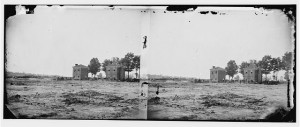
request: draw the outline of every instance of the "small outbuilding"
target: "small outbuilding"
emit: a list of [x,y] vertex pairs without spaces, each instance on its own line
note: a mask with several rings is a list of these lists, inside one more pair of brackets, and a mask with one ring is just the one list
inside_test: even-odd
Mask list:
[[244,68],[244,77],[243,75],[245,83],[262,83],[262,74],[261,69],[254,64],[255,63],[250,63],[250,65],[248,67]]
[[73,66],[73,79],[79,80],[83,80],[88,79],[88,69],[89,71],[88,67],[80,64],[81,65],[75,64],[75,66]]
[[125,80],[125,71],[124,67],[115,62],[114,62],[111,64],[106,66],[106,73],[105,71],[106,75],[106,78],[112,80]]
[[221,82],[225,81],[226,72],[225,69],[221,68],[222,67],[217,67],[213,66],[211,70],[210,68],[210,82],[214,83],[215,82]]

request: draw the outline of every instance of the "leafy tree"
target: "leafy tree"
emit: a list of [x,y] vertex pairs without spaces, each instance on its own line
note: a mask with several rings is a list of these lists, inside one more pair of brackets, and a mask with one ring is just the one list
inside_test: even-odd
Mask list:
[[282,63],[280,58],[279,57],[277,58],[272,58],[270,62],[271,68],[273,72],[273,76],[275,79],[276,81],[277,79],[277,73],[280,69],[281,71],[282,65]]
[[133,58],[134,58],[134,54],[132,53],[127,53],[124,58],[121,59],[120,62],[124,67],[125,65],[125,71],[127,71],[128,73],[128,80],[129,78],[129,72],[133,71],[131,70],[134,69]]
[[229,74],[229,78],[232,77],[233,79],[233,77],[237,72],[238,67],[235,61],[234,60],[230,60],[227,64],[227,67],[225,69],[228,76]]
[[267,80],[267,75],[272,71],[272,67],[270,63],[272,59],[273,58],[269,55],[265,55],[262,59],[262,60],[258,62],[258,66],[261,68],[262,72],[262,74],[265,74]]
[[284,75],[284,79],[287,80],[289,79],[289,75],[287,70]]
[[283,68],[286,72],[285,73],[285,79],[288,80],[289,78],[289,72],[292,68],[293,58],[292,54],[293,56],[292,52],[287,52],[283,55],[285,56],[282,56],[282,70]]
[[292,69],[292,52],[287,52],[283,55],[285,56],[282,56],[282,61],[283,69],[287,71]]
[[98,59],[97,58],[93,58],[90,60],[90,64],[88,65],[89,71],[90,72],[91,72],[94,77],[97,73],[98,71],[99,73],[101,65]]
[[248,67],[250,64],[251,63],[246,62],[242,62],[240,66],[239,65],[240,71],[240,73],[244,75],[244,68]]
[[[135,57],[134,55],[133,61],[134,67],[136,71],[136,74],[137,74],[137,71],[140,70],[140,56],[136,55]],[[136,78],[138,78],[137,75],[136,75]],[[140,73],[139,72],[139,74],[140,74]]]
[[110,63],[111,65],[113,61],[109,59],[105,59],[103,63],[102,62],[103,71],[106,71],[106,66],[110,65]]
[[119,64],[120,63],[120,59],[117,57],[112,57],[112,62],[114,63],[118,63]]

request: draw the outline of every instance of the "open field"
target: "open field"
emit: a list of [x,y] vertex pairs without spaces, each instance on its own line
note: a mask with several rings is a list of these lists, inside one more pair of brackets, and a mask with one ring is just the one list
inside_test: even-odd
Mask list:
[[[154,82],[149,85],[149,94],[147,116],[148,119],[178,120],[249,120],[257,120],[272,110],[275,106],[281,106],[286,107],[287,99],[287,85],[285,84],[274,85],[252,84],[242,84],[234,83],[236,84],[218,83],[191,83],[175,82],[171,83],[161,82]],[[159,94],[156,96],[157,86],[159,84]]]
[[8,107],[17,118],[55,119],[146,119],[146,98],[140,98],[139,83],[119,82],[112,82],[99,80],[93,81],[82,81],[72,80],[56,81],[49,79],[35,79],[37,78],[17,79],[10,78],[6,80],[8,99]]
[[[287,84],[274,85],[252,84],[242,84],[234,83],[230,84],[224,83],[201,83],[179,82],[154,82],[149,84],[148,93],[146,97],[140,97],[141,91],[139,83],[119,82],[106,81],[102,80],[90,81],[66,80],[60,81],[55,81],[51,79],[43,78],[38,79],[36,78],[16,79],[10,78],[6,80],[9,105],[7,105],[17,118],[52,119],[142,119],[185,120],[256,120],[261,118],[275,107],[280,106],[286,107],[287,99]],[[159,94],[156,96],[157,86],[159,86]]]

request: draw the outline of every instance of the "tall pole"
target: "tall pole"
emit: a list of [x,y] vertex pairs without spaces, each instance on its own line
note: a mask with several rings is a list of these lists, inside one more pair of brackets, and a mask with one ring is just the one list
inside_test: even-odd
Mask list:
[[290,79],[288,79],[287,86],[287,107],[290,108]]

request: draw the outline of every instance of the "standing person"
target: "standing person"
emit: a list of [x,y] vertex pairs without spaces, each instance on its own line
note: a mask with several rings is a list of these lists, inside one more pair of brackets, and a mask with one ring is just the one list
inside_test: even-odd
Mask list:
[[160,94],[159,93],[159,85],[157,85],[157,88],[156,95]]

